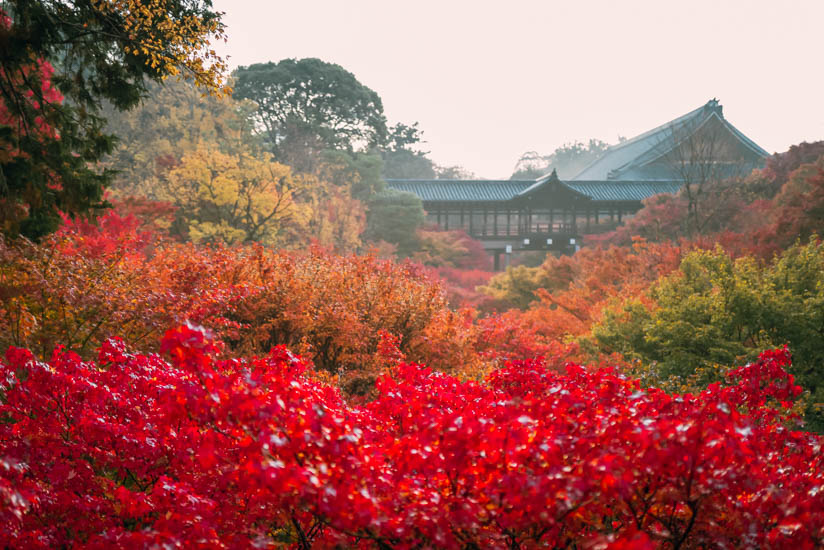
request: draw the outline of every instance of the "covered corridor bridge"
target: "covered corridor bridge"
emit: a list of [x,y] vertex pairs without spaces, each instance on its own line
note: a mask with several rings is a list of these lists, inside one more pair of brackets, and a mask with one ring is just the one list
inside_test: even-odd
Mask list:
[[415,194],[421,199],[429,220],[444,229],[463,229],[494,255],[496,270],[501,268],[501,255],[520,250],[544,250],[559,253],[573,252],[579,244],[581,235],[610,229],[640,209],[642,200],[660,193],[676,193],[684,186],[742,176],[763,165],[768,153],[727,121],[718,100],[713,99],[696,109],[663,125],[611,147],[571,180],[561,182],[555,172],[536,180],[387,180],[390,188]]
[[616,182],[606,181],[560,181],[554,171],[550,175],[534,180],[387,180],[390,188],[415,194],[422,200],[428,221],[445,230],[461,229],[482,243],[495,259],[495,270],[502,269],[501,256],[524,250],[542,250],[560,253],[569,253],[575,251],[583,234],[593,233],[612,228],[626,216],[633,214],[640,208],[642,199],[661,193],[676,193],[682,184],[672,181]]

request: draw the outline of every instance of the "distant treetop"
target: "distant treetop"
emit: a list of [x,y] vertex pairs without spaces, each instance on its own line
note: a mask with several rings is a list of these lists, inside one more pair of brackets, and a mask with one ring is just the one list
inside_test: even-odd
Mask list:
[[353,74],[338,65],[313,58],[299,59],[285,59],[277,63],[269,62],[240,67],[235,72],[234,98],[253,100],[259,106],[254,118],[275,154],[288,162],[289,151],[294,148],[341,149],[350,151],[383,144],[387,137],[387,129],[382,102],[378,94],[358,81]]

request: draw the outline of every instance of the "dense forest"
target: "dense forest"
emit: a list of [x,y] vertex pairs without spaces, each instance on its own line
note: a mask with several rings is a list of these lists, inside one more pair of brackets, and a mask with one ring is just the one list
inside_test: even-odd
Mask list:
[[[226,37],[221,17],[207,2],[123,0],[91,3],[23,1],[0,3],[0,458],[0,546],[7,548],[287,547],[300,548],[814,548],[824,546],[824,241],[824,141],[793,145],[756,171],[645,199],[642,209],[611,231],[586,236],[583,248],[571,255],[530,255],[496,273],[482,245],[463,232],[428,224],[420,197],[388,188],[387,178],[470,179],[467,169],[432,162],[418,122],[388,122],[381,98],[340,65],[313,58],[286,59],[230,69],[208,44]],[[607,150],[608,144],[596,139],[566,143],[549,154],[524,153],[511,178],[535,179],[553,170],[568,178]]]

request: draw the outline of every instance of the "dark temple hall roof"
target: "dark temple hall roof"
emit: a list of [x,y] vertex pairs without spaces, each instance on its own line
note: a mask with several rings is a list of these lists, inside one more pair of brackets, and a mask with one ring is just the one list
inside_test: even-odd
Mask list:
[[405,180],[389,179],[387,183],[391,189],[413,193],[424,201],[435,202],[454,202],[507,201],[512,199],[520,193],[536,183],[535,180],[435,180],[409,179]]
[[413,193],[426,202],[492,202],[507,201],[522,197],[544,185],[558,184],[565,187],[581,195],[595,201],[640,201],[650,196],[661,193],[676,193],[680,187],[678,183],[669,181],[653,182],[569,181],[565,182],[546,176],[537,180],[434,180],[388,179],[388,184],[391,189]]
[[611,147],[570,181],[560,181],[554,171],[536,180],[455,180],[391,179],[387,181],[390,188],[415,194],[425,202],[494,202],[532,199],[534,193],[548,189],[572,191],[574,196],[595,201],[636,202],[661,193],[677,193],[685,181],[671,165],[674,156],[681,154],[690,145],[711,139],[720,144],[711,158],[691,162],[711,163],[717,176],[730,177],[735,172],[748,172],[763,165],[768,153],[747,137],[724,118],[722,105],[715,98],[697,109],[640,135]]
[[679,182],[665,181],[622,182],[598,181],[567,181],[562,184],[596,201],[640,201],[654,195],[664,193],[674,194],[678,192],[681,186]]

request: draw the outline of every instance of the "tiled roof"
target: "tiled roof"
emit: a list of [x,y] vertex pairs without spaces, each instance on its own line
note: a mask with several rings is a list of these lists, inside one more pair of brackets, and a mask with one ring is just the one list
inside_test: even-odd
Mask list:
[[636,182],[622,181],[567,181],[562,184],[596,201],[639,201],[654,195],[662,193],[676,194],[679,190],[682,184],[672,181],[653,182],[647,181]]
[[[762,162],[769,154],[724,119],[721,106],[715,98],[704,105],[672,121],[610,148],[572,180],[560,182],[554,172],[536,180],[388,180],[389,188],[413,193],[426,202],[478,202],[519,200],[526,201],[535,193],[539,193],[547,186],[562,186],[594,201],[639,201],[659,193],[677,193],[681,186],[681,178],[673,177],[672,170],[659,160],[674,149],[677,139],[676,132],[685,132],[690,135],[698,131],[724,130],[754,163]],[[742,165],[737,161],[729,166],[735,169],[752,167]]]
[[[526,194],[544,184],[552,184],[551,180],[545,177],[536,181],[530,180],[401,180],[393,179],[387,180],[389,187],[396,190],[410,192],[418,196],[424,201],[437,202],[464,202],[507,201]],[[669,181],[650,182],[646,181],[635,182],[617,181],[571,181],[561,182],[556,179],[554,183],[562,185],[595,201],[639,201],[658,193],[676,193],[680,187],[680,183]]]
[[[711,120],[718,122],[749,151],[749,155],[756,159],[765,159],[769,154],[723,118],[721,106],[715,98],[704,105],[682,116],[633,138],[625,141],[609,148],[597,159],[575,176],[572,180],[589,181],[613,179],[634,181],[659,179],[661,175],[654,172],[653,168],[646,165],[669,151],[679,142],[678,134],[691,134]],[[648,173],[648,167],[653,171]]]
[[504,201],[512,199],[521,192],[535,184],[535,180],[432,180],[390,179],[386,181],[390,188],[400,191],[412,192],[424,201],[436,201],[453,202],[464,201],[469,202],[492,201]]

